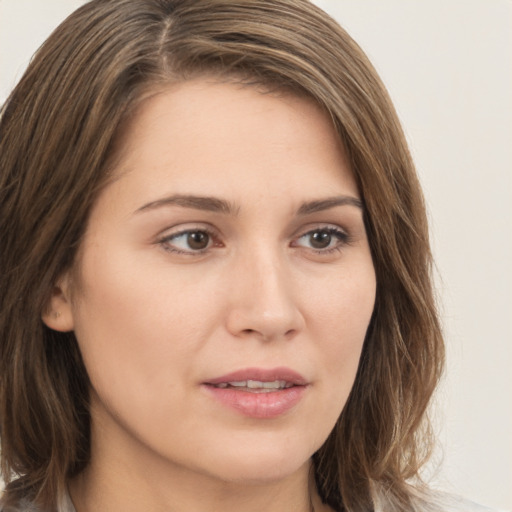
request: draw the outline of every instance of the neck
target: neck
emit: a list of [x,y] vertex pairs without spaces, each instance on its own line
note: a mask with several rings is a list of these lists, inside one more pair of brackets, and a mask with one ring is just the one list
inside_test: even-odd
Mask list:
[[261,449],[248,449],[242,458],[232,446],[226,446],[226,457],[222,460],[217,460],[221,451],[206,452],[199,457],[188,457],[189,447],[181,453],[179,445],[173,446],[166,451],[160,448],[156,450],[142,438],[118,423],[111,414],[107,414],[99,402],[92,400],[95,406],[91,428],[91,459],[87,469],[69,482],[70,495],[77,512],[93,512],[106,509],[110,512],[139,512],[146,509],[155,512],[262,512],[328,512],[329,508],[322,504],[317,493],[310,459],[303,462],[293,454],[282,460],[278,455],[286,456],[287,451],[278,445],[275,451],[269,449],[273,443],[263,443]]
[[135,450],[127,450],[122,446],[97,446],[93,435],[92,456],[89,466],[69,484],[70,494],[77,512],[90,512],[101,510],[112,512],[139,512],[145,510],[160,512],[229,512],[320,512],[325,510],[317,495],[309,460],[292,473],[269,479],[231,481],[190,469],[157,456],[145,447]]
[[216,512],[221,511],[256,512],[319,512],[324,509],[318,507],[318,496],[311,496],[309,481],[301,477],[285,478],[279,481],[262,483],[237,483],[215,482],[208,478],[195,476],[187,478],[182,474],[177,478],[166,479],[159,477],[148,483],[147,478],[138,478],[136,469],[128,480],[120,473],[113,477],[94,472],[90,467],[70,483],[70,493],[77,512],[90,512],[98,510],[108,510],[112,512],[138,512],[142,510],[151,510],[155,512]]

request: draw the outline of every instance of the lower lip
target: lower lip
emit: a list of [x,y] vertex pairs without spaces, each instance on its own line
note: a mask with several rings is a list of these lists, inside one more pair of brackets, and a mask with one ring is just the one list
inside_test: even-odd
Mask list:
[[256,393],[229,388],[220,388],[209,385],[203,386],[222,404],[248,417],[262,419],[269,419],[279,417],[297,405],[302,398],[308,386],[295,386],[277,391]]

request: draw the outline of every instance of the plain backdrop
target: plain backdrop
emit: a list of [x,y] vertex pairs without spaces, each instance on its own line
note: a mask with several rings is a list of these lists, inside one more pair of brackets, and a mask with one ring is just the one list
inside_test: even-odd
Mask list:
[[[437,396],[436,419],[441,445],[432,468],[435,485],[493,507],[512,510],[512,147],[512,0],[315,0],[318,4],[337,19],[366,51],[387,85],[403,123],[425,191],[431,222],[432,241],[437,265],[437,280],[448,351],[448,365],[445,380]],[[79,0],[0,0],[0,102],[4,100],[27,64],[31,55],[59,22],[83,2]]]

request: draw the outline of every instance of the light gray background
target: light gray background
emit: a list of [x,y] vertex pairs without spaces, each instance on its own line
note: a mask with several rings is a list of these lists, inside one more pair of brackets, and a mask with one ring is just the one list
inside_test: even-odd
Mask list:
[[[404,125],[425,191],[431,220],[432,237],[438,272],[438,285],[448,349],[447,376],[437,398],[436,418],[442,448],[436,457],[443,462],[435,477],[436,485],[490,506],[512,509],[512,157],[512,0],[315,0],[342,24],[370,56],[388,87]],[[4,100],[33,53],[54,27],[72,10],[84,2],[77,0],[0,0],[0,101]]]

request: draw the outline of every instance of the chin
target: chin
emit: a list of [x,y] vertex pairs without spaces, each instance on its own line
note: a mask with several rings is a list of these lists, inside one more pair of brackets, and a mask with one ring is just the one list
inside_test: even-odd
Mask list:
[[269,465],[257,462],[245,463],[227,468],[223,471],[216,470],[216,477],[226,482],[238,484],[251,485],[259,485],[282,481],[290,477],[305,468],[309,468],[310,459],[307,459],[299,464],[290,464],[290,461],[284,461],[279,464]]
[[207,463],[210,468],[209,473],[227,482],[251,484],[257,485],[285,479],[302,470],[309,467],[311,456],[314,450],[306,450],[304,446],[282,446],[287,443],[276,444],[254,443],[252,447],[243,446],[238,449],[234,446],[213,457],[213,465]]

